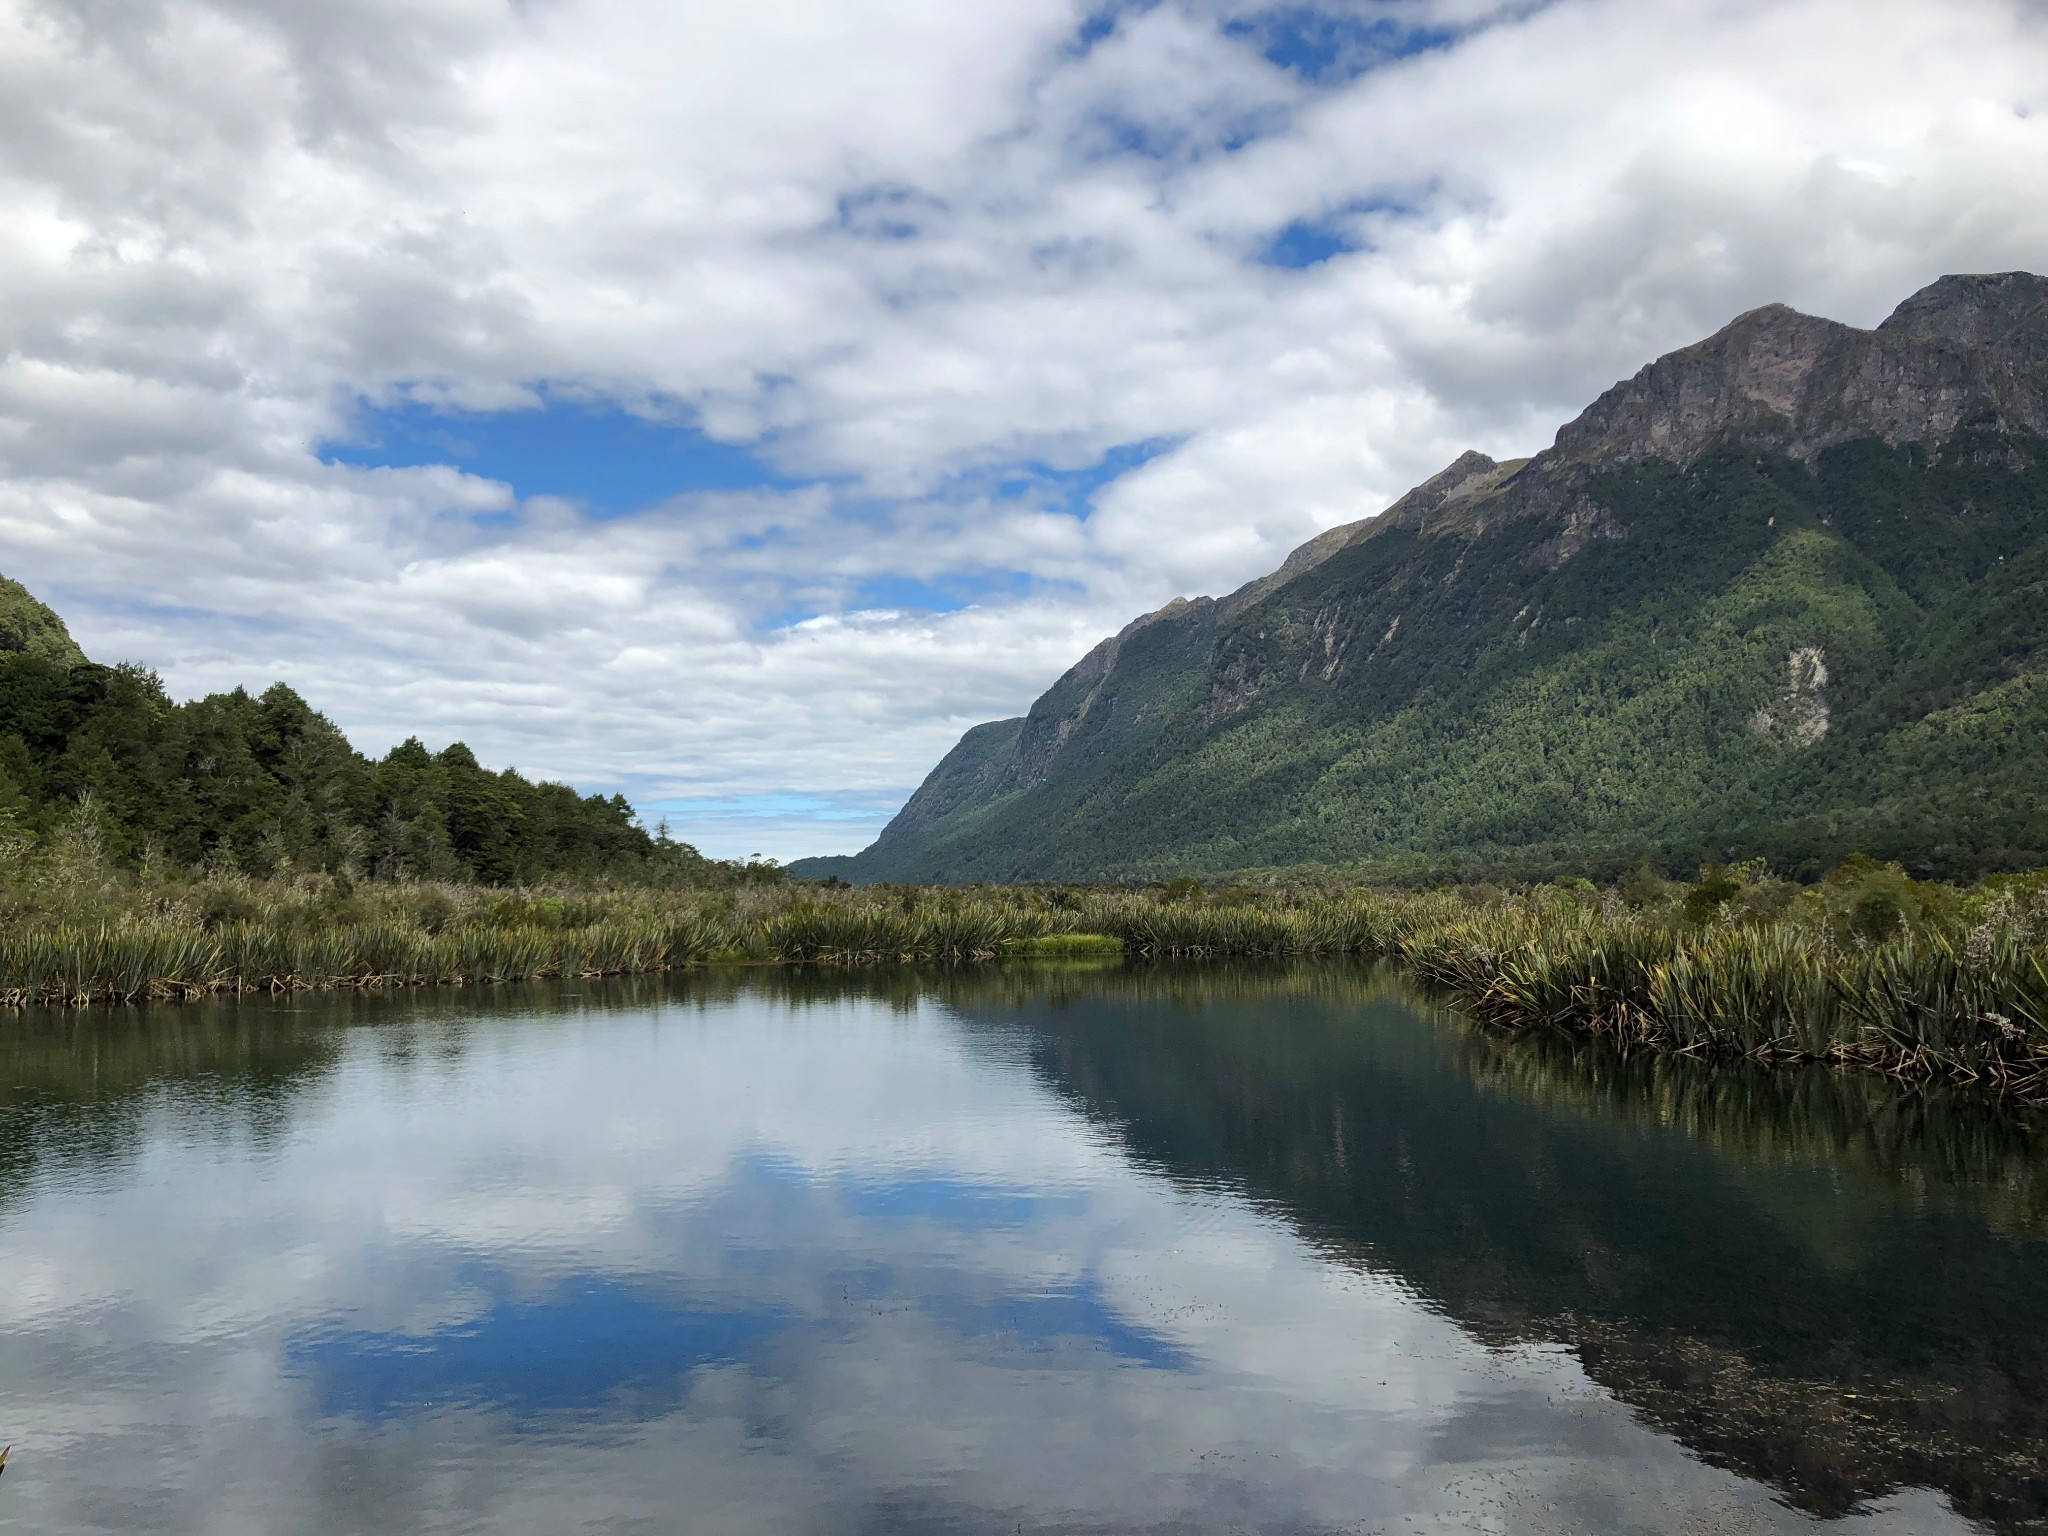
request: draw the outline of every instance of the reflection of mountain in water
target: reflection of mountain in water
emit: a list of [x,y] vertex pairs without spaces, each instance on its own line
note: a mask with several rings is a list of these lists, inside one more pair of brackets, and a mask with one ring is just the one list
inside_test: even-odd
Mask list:
[[[1336,1258],[1395,1276],[1483,1339],[1568,1342],[1594,1378],[1701,1455],[1768,1482],[1801,1507],[1831,1515],[1903,1483],[1943,1487],[1961,1509],[2011,1531],[2048,1530],[2048,1159],[2038,1129],[1951,1096],[1901,1094],[1872,1079],[1712,1068],[1540,1035],[1501,1038],[1431,1012],[1386,977],[1346,967],[1124,969],[1018,965],[944,972],[779,969],[557,988],[426,993],[17,1016],[0,1036],[0,1201],[51,1169],[124,1161],[174,1114],[180,1136],[262,1139],[281,1134],[350,1049],[394,1059],[459,1056],[481,1017],[533,1012],[533,1028],[561,1028],[565,1011],[724,1003],[743,991],[800,1006],[855,996],[907,1009],[940,1000],[1115,1132],[1137,1157],[1181,1180],[1238,1187],[1281,1211]],[[1087,1296],[1053,1299],[1044,1327],[1062,1336],[1093,1330]],[[333,1026],[374,1022],[368,1039]]]
[[1965,1511],[2010,1531],[2048,1529],[2048,1241],[2043,1241],[2048,1159],[2027,1125],[1866,1081],[1623,1058],[1583,1043],[1492,1036],[1434,1017],[1386,980],[1327,971],[1268,976],[1123,975],[986,1009],[968,982],[947,998],[985,1027],[1028,1026],[1036,1068],[1144,1159],[1180,1179],[1233,1182],[1282,1210],[1335,1255],[1395,1275],[1485,1340],[1552,1339],[1574,1346],[1594,1378],[1706,1458],[1767,1481],[1804,1509],[1834,1515],[1902,1484],[1939,1486]]

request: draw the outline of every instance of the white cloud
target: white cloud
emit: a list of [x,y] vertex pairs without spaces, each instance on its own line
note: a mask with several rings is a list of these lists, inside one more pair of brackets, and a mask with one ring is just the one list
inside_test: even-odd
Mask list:
[[[101,1104],[88,1156],[66,1144],[12,1184],[0,1262],[0,1417],[32,1427],[34,1478],[9,1483],[24,1529],[290,1530],[362,1525],[364,1509],[397,1509],[393,1529],[569,1530],[601,1509],[612,1524],[714,1528],[728,1503],[739,1530],[875,1529],[926,1493],[958,1528],[997,1529],[1029,1509],[1049,1525],[1139,1530],[1212,1525],[1220,1508],[1250,1530],[1811,1531],[1813,1519],[1650,1427],[1556,1346],[1488,1347],[1393,1270],[1291,1226],[1284,1205],[1248,1197],[1225,1172],[1138,1157],[1030,1070],[1033,1038],[1007,1010],[849,997],[803,1003],[688,989],[648,1007],[590,995],[564,1017],[523,999],[379,998],[374,1029],[327,1029],[300,1072],[158,1090],[132,1106]],[[632,1297],[658,1318],[713,1312],[765,1322],[780,1339],[732,1364],[670,1365],[675,1402],[606,1349],[607,1326],[578,1328],[577,1294]],[[1110,1365],[1072,1321],[1026,1350],[1030,1300],[1086,1287],[1113,1328],[1155,1340],[1184,1366]],[[1858,1531],[1962,1532],[1968,1523],[1931,1490],[1912,1490],[1861,1515]],[[547,1321],[500,1354],[526,1368],[470,1382],[496,1307]],[[935,1187],[1022,1207],[1013,1222],[920,1216],[916,1193]],[[600,1418],[583,1392],[619,1386]],[[338,1445],[356,1476],[333,1476]],[[578,1369],[548,1374],[564,1348]]]
[[[1939,272],[2037,265],[2048,238],[2048,37],[2021,0],[1327,5],[1331,18],[1442,29],[1441,45],[1389,60],[1367,33],[1313,80],[1260,55],[1261,18],[1221,0],[1135,7],[1084,46],[1085,6],[1056,0],[968,8],[943,0],[755,0],[678,8],[648,0],[287,4],[269,0],[3,0],[0,19],[0,567],[55,599],[93,652],[149,660],[181,691],[286,677],[373,749],[408,734],[467,736],[485,757],[647,798],[904,793],[966,723],[1016,710],[1099,635],[1177,592],[1230,588],[1318,529],[1379,507],[1467,446],[1526,453],[1612,379],[1770,299],[1867,324]],[[318,459],[360,399],[531,409],[537,388],[646,410],[687,411],[811,486],[689,496],[605,523],[456,469],[350,470]],[[1101,491],[1086,522],[1001,490],[1004,465],[1083,469],[1117,444],[1175,445]],[[1320,222],[1363,247],[1301,272],[1261,266],[1256,255],[1291,221]],[[930,616],[885,595],[898,580],[964,582],[981,606]],[[796,827],[778,854],[825,845]]]

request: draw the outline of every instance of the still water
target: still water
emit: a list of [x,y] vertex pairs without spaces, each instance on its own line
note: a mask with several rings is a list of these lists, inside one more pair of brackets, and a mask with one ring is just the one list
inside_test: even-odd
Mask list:
[[1112,965],[836,976],[773,972],[574,987],[203,1005],[0,1020],[0,1437],[17,1447],[0,1488],[0,1532],[405,1532],[1908,1532],[2048,1530],[2048,1136],[2038,1124],[1857,1079],[1730,1072],[1473,1029],[1368,969],[1128,969]]

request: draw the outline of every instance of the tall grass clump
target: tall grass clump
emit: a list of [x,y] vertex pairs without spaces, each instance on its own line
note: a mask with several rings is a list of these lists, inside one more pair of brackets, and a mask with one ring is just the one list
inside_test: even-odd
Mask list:
[[1619,894],[1545,888],[1479,900],[1449,896],[1413,899],[1397,910],[1388,952],[1415,974],[1456,994],[1477,1017],[1495,1024],[1573,1029],[1695,1055],[1731,1054],[1761,1061],[1825,1061],[1873,1068],[1902,1077],[1939,1077],[1980,1083],[2030,1099],[2048,1100],[2048,879],[2015,876],[1966,892],[1912,882],[1894,867],[1856,860],[1813,891],[1794,891],[1755,869],[1706,872],[1698,883],[1624,901]]
[[0,850],[0,1005],[118,1003],[212,993],[381,988],[645,974],[715,963],[810,965],[976,964],[1009,956],[1240,959],[1388,958],[1492,1026],[1567,1030],[1687,1055],[1855,1065],[1909,1077],[1945,1077],[2048,1103],[2048,871],[1961,889],[1911,880],[1896,866],[1854,859],[1812,889],[1773,879],[1758,865],[1709,869],[1686,885],[1642,873],[1604,892],[1581,880],[1513,889],[1470,887],[1419,892],[1277,882],[1207,890],[1189,878],[1146,887],[853,887],[758,881],[700,889],[662,887],[510,889],[311,874],[257,881],[228,868],[182,873],[146,859],[137,871],[111,867],[82,810],[78,827],[30,852],[17,842]]

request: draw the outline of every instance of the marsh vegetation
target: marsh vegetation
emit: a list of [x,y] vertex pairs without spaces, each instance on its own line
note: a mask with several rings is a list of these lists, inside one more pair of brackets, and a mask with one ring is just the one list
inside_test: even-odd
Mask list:
[[1643,873],[1603,890],[1581,880],[1518,888],[1472,886],[1419,892],[1286,884],[1205,889],[1189,878],[1143,888],[1043,885],[967,888],[815,885],[757,876],[689,886],[500,886],[308,873],[261,879],[224,866],[196,874],[151,861],[129,870],[112,864],[82,817],[39,844],[10,846],[0,890],[0,998],[12,1004],[122,1002],[238,991],[384,987],[650,973],[711,963],[962,963],[1020,956],[1359,956],[1392,959],[1490,1025],[1585,1032],[1685,1054],[1863,1066],[1902,1076],[1964,1079],[2029,1099],[2048,1099],[2048,874],[1999,877],[1969,888],[1913,880],[1895,866],[1854,859],[1811,888],[1772,878],[1759,864],[1709,870],[1687,885]]

